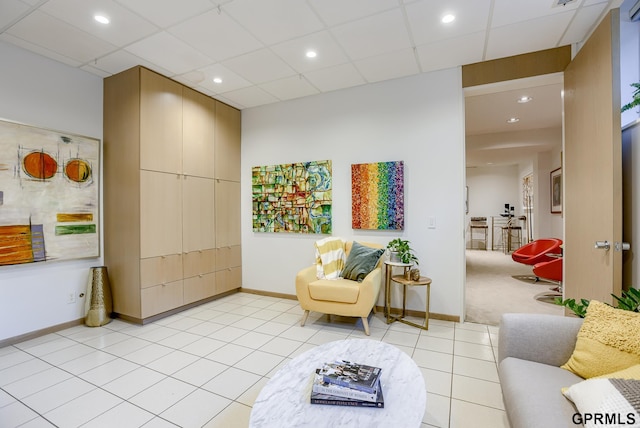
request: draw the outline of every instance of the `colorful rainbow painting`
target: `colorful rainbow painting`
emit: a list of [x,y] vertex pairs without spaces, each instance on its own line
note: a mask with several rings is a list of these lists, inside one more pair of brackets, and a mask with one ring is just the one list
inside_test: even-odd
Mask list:
[[403,161],[386,162],[363,164],[351,164],[352,180],[352,229],[399,230],[404,230],[404,166]]

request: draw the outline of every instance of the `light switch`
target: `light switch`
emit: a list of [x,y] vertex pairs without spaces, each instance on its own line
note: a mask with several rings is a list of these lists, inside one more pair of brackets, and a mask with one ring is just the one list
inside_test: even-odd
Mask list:
[[436,218],[432,216],[430,217],[428,217],[428,223],[427,221],[428,226],[426,226],[430,229],[435,229],[436,227]]

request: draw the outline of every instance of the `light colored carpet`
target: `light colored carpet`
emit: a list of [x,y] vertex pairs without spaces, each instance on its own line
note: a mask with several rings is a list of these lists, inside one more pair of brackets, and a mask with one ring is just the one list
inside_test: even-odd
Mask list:
[[549,293],[554,284],[544,281],[534,282],[532,267],[514,262],[510,256],[498,251],[466,250],[466,321],[491,325],[499,325],[501,314],[511,312],[563,315],[564,311],[561,306],[536,300],[534,296]]

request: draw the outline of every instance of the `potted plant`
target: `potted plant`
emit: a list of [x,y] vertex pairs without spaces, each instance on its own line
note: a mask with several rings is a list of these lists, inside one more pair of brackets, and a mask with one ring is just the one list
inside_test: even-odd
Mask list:
[[390,261],[395,262],[399,262],[407,264],[414,264],[419,265],[419,260],[414,251],[411,247],[408,240],[403,240],[399,238],[396,238],[388,243],[387,248],[390,253]]
[[[612,294],[611,295],[617,302],[617,309],[620,309],[635,312],[640,312],[640,290],[631,287],[628,291],[621,291],[622,298]],[[590,301],[586,299],[580,299],[580,303],[576,302],[575,299],[568,299],[564,300],[559,297],[554,300],[556,304],[566,307],[575,313],[578,317],[583,318],[586,316],[586,312]]]

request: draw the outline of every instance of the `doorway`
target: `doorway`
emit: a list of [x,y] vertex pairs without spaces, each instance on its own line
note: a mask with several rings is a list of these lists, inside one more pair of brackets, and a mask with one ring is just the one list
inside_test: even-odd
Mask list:
[[[518,308],[522,312],[562,314],[562,307],[534,299],[537,295],[547,293],[553,284],[533,281],[531,266],[518,264],[511,260],[509,248],[502,244],[502,228],[505,210],[519,218],[522,229],[519,241],[512,248],[541,237],[562,237],[562,215],[550,213],[550,173],[562,165],[562,104],[563,72],[465,88],[466,182],[468,189],[468,203],[467,226],[472,217],[486,217],[488,228],[487,239],[481,250],[466,249],[465,321],[497,325],[502,313]],[[474,240],[473,248],[480,247]],[[470,238],[470,230],[465,234]]]

